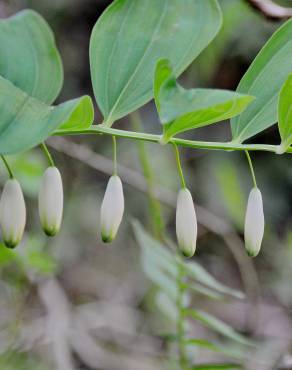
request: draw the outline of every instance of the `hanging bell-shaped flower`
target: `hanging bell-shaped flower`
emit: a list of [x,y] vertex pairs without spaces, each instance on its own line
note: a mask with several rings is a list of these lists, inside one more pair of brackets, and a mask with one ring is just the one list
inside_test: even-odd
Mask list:
[[177,200],[176,219],[176,231],[179,248],[186,257],[191,257],[195,254],[197,235],[197,219],[193,201],[190,191],[186,188],[184,188],[179,191]]
[[254,257],[259,253],[264,233],[264,217],[262,196],[260,190],[254,186],[249,195],[247,208],[246,212],[245,223],[245,228],[244,232],[245,244],[246,249],[249,256]]
[[116,235],[122,219],[124,211],[124,201],[123,188],[121,180],[119,176],[113,175],[109,180],[103,200],[101,208],[101,234],[103,242],[110,242],[114,239]]
[[40,187],[39,192],[39,214],[42,227],[45,233],[49,236],[53,236],[57,234],[60,229],[61,224],[62,220],[63,210],[63,188],[61,175],[59,171],[56,167],[52,166],[47,168],[42,178]]
[[9,248],[13,248],[17,246],[21,240],[23,235],[24,230],[26,221],[26,208],[24,199],[21,187],[19,183],[16,179],[9,179],[6,183],[3,190],[0,202],[0,222],[4,244]]

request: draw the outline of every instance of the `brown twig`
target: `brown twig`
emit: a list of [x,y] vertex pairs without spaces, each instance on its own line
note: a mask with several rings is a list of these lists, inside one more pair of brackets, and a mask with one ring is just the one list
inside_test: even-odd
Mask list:
[[267,18],[272,20],[276,20],[289,18],[292,17],[292,8],[287,8],[279,5],[275,3],[271,0],[246,0],[252,7],[261,13]]

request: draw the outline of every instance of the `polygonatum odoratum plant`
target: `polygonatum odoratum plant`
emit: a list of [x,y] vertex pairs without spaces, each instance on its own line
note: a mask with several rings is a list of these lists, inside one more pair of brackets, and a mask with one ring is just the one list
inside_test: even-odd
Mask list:
[[[138,222],[134,221],[134,232],[142,251],[143,267],[150,279],[164,290],[160,296],[160,305],[167,300],[166,306],[176,325],[176,332],[171,338],[178,343],[180,370],[206,369],[211,367],[190,367],[186,349],[188,345],[203,346],[220,351],[225,349],[198,339],[186,339],[185,318],[190,317],[206,325],[229,339],[248,347],[254,345],[224,323],[204,312],[186,307],[189,286],[208,296],[239,296],[237,292],[220,284],[195,262],[182,258],[194,256],[197,245],[197,217],[193,198],[185,179],[179,153],[184,148],[211,150],[243,151],[250,169],[252,186],[246,208],[244,235],[246,250],[249,256],[254,257],[260,252],[265,226],[263,201],[249,152],[266,151],[279,155],[292,153],[292,19],[281,25],[262,48],[244,75],[235,91],[197,87],[186,89],[178,79],[217,35],[222,27],[223,17],[217,0],[114,0],[98,19],[92,31],[89,49],[90,71],[95,102],[88,94],[59,104],[55,104],[63,84],[63,66],[55,38],[50,27],[41,15],[31,10],[24,10],[9,18],[0,20],[0,154],[8,175],[0,200],[0,223],[3,242],[9,248],[15,248],[22,239],[27,218],[25,201],[21,186],[10,164],[9,156],[40,146],[48,163],[40,184],[38,202],[40,222],[47,236],[55,236],[61,228],[63,212],[63,186],[61,174],[45,143],[51,136],[90,135],[108,136],[112,138],[114,166],[100,208],[100,232],[103,242],[108,243],[116,238],[127,204],[119,174],[117,141],[125,138],[135,141],[145,141],[173,148],[173,156],[176,160],[179,182],[176,210],[176,231],[178,250],[168,238],[161,236],[159,242],[153,239]],[[157,134],[119,129],[119,120],[133,113],[153,99],[158,119]],[[186,132],[230,119],[231,136],[224,141],[196,141],[183,138]],[[247,143],[250,139],[277,123],[281,140],[277,145]],[[94,103],[104,118],[98,123],[94,122]],[[226,365],[224,369],[240,368]],[[166,244],[174,253],[166,249]],[[164,294],[169,289],[171,294]]]
[[[192,196],[185,182],[179,156],[179,147],[199,148],[210,150],[245,151],[251,171],[253,184],[247,206],[245,226],[245,241],[248,254],[254,256],[259,253],[264,231],[264,217],[262,196],[257,184],[249,152],[268,151],[278,154],[292,153],[292,21],[287,21],[276,31],[260,51],[240,82],[236,91],[197,87],[192,89],[186,89],[178,83],[177,79],[217,35],[222,25],[222,15],[217,0],[135,0],[115,0],[98,19],[92,31],[89,53],[91,78],[96,102],[103,116],[102,123],[94,124],[94,108],[91,96],[82,96],[54,106],[63,84],[63,69],[61,59],[52,30],[42,16],[31,10],[24,10],[9,18],[0,20],[0,108],[1,112],[0,133],[0,153],[10,178],[5,186],[0,203],[0,221],[4,242],[9,248],[19,244],[25,225],[26,217],[25,204],[20,186],[9,165],[9,155],[29,150],[39,144],[48,160],[49,167],[43,177],[39,197],[39,210],[41,223],[46,234],[55,236],[61,225],[63,206],[63,189],[61,176],[45,144],[45,139],[55,135],[108,135],[113,137],[114,167],[101,208],[101,232],[103,241],[108,242],[115,237],[122,219],[124,210],[124,199],[122,183],[118,175],[116,140],[123,137],[166,145],[172,145],[176,156],[181,184],[177,202],[176,225],[178,244],[183,254],[190,257],[194,254],[196,246],[197,222]],[[150,134],[143,132],[127,131],[111,127],[122,118],[137,110],[154,98],[161,127],[161,134]],[[211,142],[186,140],[180,137],[184,132],[230,119],[232,138],[223,142]],[[249,139],[277,122],[281,139],[279,145],[244,143]]]

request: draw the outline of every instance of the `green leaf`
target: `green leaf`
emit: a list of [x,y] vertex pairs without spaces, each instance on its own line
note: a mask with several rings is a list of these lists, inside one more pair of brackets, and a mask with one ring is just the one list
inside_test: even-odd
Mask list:
[[161,246],[159,242],[154,239],[147,233],[144,230],[138,222],[133,222],[134,230],[136,238],[142,251],[141,258],[142,256],[142,263],[143,269],[148,278],[174,301],[177,299],[178,290],[177,285],[178,266],[177,266],[175,257],[170,254],[165,248]]
[[191,367],[191,370],[212,370],[223,369],[228,370],[243,369],[243,367],[241,365],[237,364],[216,364],[212,363],[214,364],[208,364],[196,365]]
[[173,136],[179,133],[192,129],[201,127],[230,118],[241,113],[254,98],[250,96],[236,93],[231,91],[210,89],[195,89],[187,90],[183,88],[177,83],[170,64],[169,60],[163,59],[157,63],[155,72],[154,85],[154,95],[157,108],[161,122],[163,126],[163,142],[167,142]]
[[[86,96],[66,102],[57,106],[50,107],[36,99],[29,96],[6,79],[0,77],[0,109],[1,113],[0,130],[0,154],[12,154],[29,149],[37,145],[43,141],[55,131],[58,127],[76,127],[82,125],[87,126],[92,123],[93,113],[93,106],[90,98]],[[84,114],[85,110],[89,112]]]
[[61,107],[66,103],[66,108],[72,112],[68,117],[67,120],[62,123],[63,124],[57,128],[63,131],[70,130],[70,131],[75,130],[83,130],[87,129],[92,125],[94,118],[94,110],[92,102],[91,97],[86,95],[80,98],[74,99],[60,105]]
[[158,267],[163,271],[166,272],[176,280],[178,272],[177,260],[175,255],[171,254],[169,250],[158,241],[155,239],[148,233],[145,230],[139,222],[135,220],[132,222],[135,236],[142,251],[142,257],[148,258],[151,262],[151,264],[154,264]]
[[187,288],[198,294],[204,295],[205,296],[211,299],[217,300],[221,300],[224,299],[224,295],[215,291],[214,290],[204,286],[192,282],[192,283],[187,285]]
[[191,338],[193,339],[187,339],[185,342],[186,345],[204,348],[208,349],[215,352],[220,352],[220,349],[214,344],[207,340],[203,339]]
[[231,123],[233,141],[240,143],[262,131],[277,122],[277,103],[280,90],[283,84],[292,70],[292,20],[289,20],[273,34],[273,35],[259,53],[242,79],[237,89],[238,92],[255,96],[256,100],[238,117],[234,118]]
[[200,310],[189,309],[185,309],[185,316],[188,316],[200,322],[204,325],[226,337],[239,343],[245,345],[252,345],[251,341],[250,341],[240,334],[236,332],[233,328],[224,322],[207,313]]
[[278,104],[278,123],[281,139],[281,145],[279,149],[278,153],[284,153],[287,149],[292,143],[292,74],[290,74],[288,78],[285,82],[280,92]]
[[244,299],[244,294],[241,292],[237,290],[231,288],[221,283],[217,280],[211,275],[201,266],[197,263],[193,261],[191,262],[186,262],[185,265],[186,274],[190,277],[214,290],[223,294],[229,295],[236,298],[240,299]]
[[[170,253],[168,249],[146,232],[139,222],[135,221],[134,220],[133,225],[135,235],[142,252],[141,256],[143,268],[147,276],[157,285],[167,293],[169,297],[173,298],[176,296],[177,288],[176,286],[177,282],[178,270],[179,264],[183,264],[187,277],[192,280],[188,289],[192,290],[205,295],[213,299],[219,299],[222,294],[231,296],[240,299],[244,299],[244,294],[223,284],[218,281],[196,262],[185,262],[179,259],[174,255]],[[200,284],[193,283],[193,279]]]
[[144,256],[143,261],[143,269],[148,278],[156,285],[170,298],[174,301],[177,299],[178,289],[176,283],[177,282],[164,272],[159,269],[156,265],[151,265],[151,260],[148,260],[146,256]]
[[35,370],[49,370],[49,368],[43,363],[44,361],[34,354],[31,354],[27,352],[22,352],[14,350],[7,349],[7,351],[0,354],[0,368],[7,370],[28,370],[26,369]]
[[[31,197],[36,198],[39,190],[40,180],[44,172],[47,167],[47,162],[43,155],[40,151],[28,151],[9,156],[9,165],[13,168],[13,172],[21,184],[22,189],[26,197]],[[0,180],[3,185],[7,178],[7,174],[6,169],[2,166],[0,169]]]
[[57,268],[57,262],[48,254],[44,252],[40,251],[32,251],[27,255],[26,262],[30,269],[32,268],[44,275],[51,275],[56,272]]
[[15,261],[17,257],[14,251],[10,249],[9,249],[2,243],[0,243],[0,267],[2,267],[8,265],[14,261]]
[[0,60],[0,75],[5,78],[24,91],[30,96],[34,97],[49,105],[55,100],[59,93],[63,83],[63,71],[61,59],[55,43],[53,34],[49,26],[41,16],[32,10],[26,10],[20,12],[14,16],[0,21],[0,43],[1,47]]
[[242,347],[242,345],[238,345],[241,347],[235,349],[231,347],[234,345],[234,341],[230,342],[231,341],[227,342],[226,341],[218,343],[213,343],[204,339],[192,338],[187,340],[186,339],[185,344],[189,346],[193,346],[207,349],[211,351],[223,354],[234,359],[241,360],[241,361],[245,359],[246,351],[245,352],[245,347]]
[[98,20],[93,30],[90,45],[90,60],[92,81],[96,100],[104,116],[105,125],[111,126],[114,121],[137,109],[153,97],[153,76],[157,60],[164,58],[169,58],[174,67],[175,75],[180,75],[188,66],[212,40],[220,29],[222,20],[221,12],[216,0],[155,0],[115,0],[107,9]]
[[178,319],[179,315],[178,308],[175,301],[174,301],[170,298],[168,294],[167,294],[162,290],[156,294],[155,301],[156,306],[168,319],[174,323],[176,323]]

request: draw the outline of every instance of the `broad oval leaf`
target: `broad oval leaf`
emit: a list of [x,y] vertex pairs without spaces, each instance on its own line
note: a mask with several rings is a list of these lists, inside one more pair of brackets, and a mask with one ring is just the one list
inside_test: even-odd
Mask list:
[[290,74],[288,78],[285,82],[280,92],[278,104],[278,125],[280,133],[281,139],[281,145],[279,148],[278,153],[284,153],[287,149],[292,143],[292,74]]
[[181,87],[176,81],[172,69],[168,60],[163,59],[158,62],[155,72],[154,89],[154,96],[160,119],[163,126],[163,142],[167,142],[173,136],[179,133],[192,129],[201,127],[233,117],[241,113],[254,98],[250,96],[236,93],[232,91],[211,89],[195,89],[187,90]]
[[220,29],[222,19],[221,12],[216,0],[119,0],[115,0],[98,20],[93,30],[90,43],[90,61],[92,82],[96,100],[104,116],[104,123],[109,126],[116,120],[139,108],[153,97],[152,85],[156,61],[162,58],[168,58],[172,62],[176,76],[183,72],[186,68],[211,41]]
[[233,141],[240,143],[276,123],[277,121],[277,105],[279,92],[283,84],[292,70],[292,20],[289,20],[281,27],[276,31],[259,53],[242,79],[237,89],[238,92],[253,95],[256,99],[240,116],[233,119],[231,123]]
[[0,129],[0,154],[12,154],[29,149],[42,142],[49,136],[59,127],[66,129],[71,128],[78,128],[82,125],[87,127],[93,122],[93,106],[90,97],[86,96],[66,102],[57,106],[50,107],[36,99],[31,97],[7,80],[0,76],[0,110],[1,114]]
[[0,43],[1,47],[0,60],[0,75],[8,80],[31,96],[36,98],[49,105],[55,100],[59,93],[63,83],[63,71],[61,59],[55,43],[53,34],[49,26],[43,18],[37,13],[31,10],[25,10],[9,18],[0,21]]

